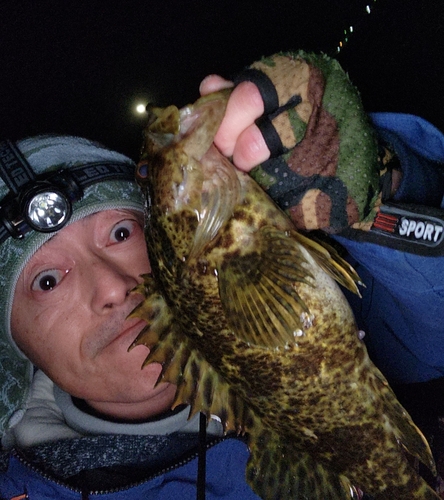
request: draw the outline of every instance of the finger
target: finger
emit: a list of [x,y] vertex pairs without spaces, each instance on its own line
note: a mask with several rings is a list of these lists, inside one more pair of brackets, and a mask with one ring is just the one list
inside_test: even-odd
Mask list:
[[250,82],[241,82],[233,91],[229,99],[225,115],[214,141],[216,145],[225,156],[232,156],[238,139],[241,133],[249,127],[254,124],[255,120],[263,114],[264,107],[261,95],[256,86]]
[[212,74],[204,78],[201,83],[199,89],[201,95],[203,96],[208,94],[214,92],[224,89],[233,87],[233,82],[229,81],[218,75]]
[[238,138],[232,156],[233,162],[238,169],[248,172],[253,168],[266,160],[270,157],[270,151],[268,148],[261,132],[257,126],[253,124],[242,132]]

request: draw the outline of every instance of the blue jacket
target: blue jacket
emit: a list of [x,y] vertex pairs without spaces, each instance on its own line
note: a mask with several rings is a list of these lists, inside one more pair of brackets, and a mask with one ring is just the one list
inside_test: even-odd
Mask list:
[[[444,256],[423,256],[367,242],[357,241],[342,237],[335,237],[347,250],[352,258],[352,262],[366,286],[362,291],[363,299],[347,294],[360,328],[366,332],[365,340],[371,357],[392,384],[423,382],[444,376]],[[444,135],[429,123],[415,116],[390,113],[376,113],[371,115],[379,135],[395,149],[401,163],[403,179],[393,201],[431,206],[444,209]]]
[[[175,500],[179,498],[185,500],[195,500],[197,492],[196,480],[197,476],[197,457],[185,463],[178,462],[166,472],[156,475],[140,484],[111,491],[96,492],[84,491],[66,486],[59,481],[45,477],[44,473],[34,470],[35,466],[29,465],[13,454],[10,458],[7,471],[0,475],[0,498],[10,500],[26,493],[29,500],[83,500],[88,499],[119,500],[139,500],[143,498],[169,500]],[[249,454],[247,447],[244,443],[236,439],[226,439],[206,450],[206,500],[260,500],[246,483],[245,478],[245,469]]]

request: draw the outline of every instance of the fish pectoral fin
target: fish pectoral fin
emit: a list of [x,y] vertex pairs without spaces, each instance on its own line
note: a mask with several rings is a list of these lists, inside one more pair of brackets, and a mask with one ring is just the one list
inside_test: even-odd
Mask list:
[[263,430],[258,434],[254,433],[250,434],[249,446],[251,454],[247,467],[247,480],[254,492],[264,500],[298,498],[310,500],[344,500],[359,499],[358,493],[346,477],[326,468],[323,464],[317,461],[308,453],[297,451],[291,445],[291,441],[285,441],[270,430]]
[[305,284],[312,287],[311,275],[299,243],[286,232],[267,226],[259,231],[251,250],[238,257],[232,257],[218,267],[219,287],[221,299],[229,325],[238,338],[248,343],[269,348],[274,348],[294,343],[310,322],[310,312],[298,293],[295,284]]
[[214,239],[220,230],[232,216],[234,208],[240,199],[241,193],[241,185],[239,181],[237,172],[227,158],[223,157],[213,144],[200,160],[204,168],[204,179],[202,187],[201,200],[201,205],[199,215],[199,223],[196,230],[192,249],[189,258],[197,258],[208,243]]

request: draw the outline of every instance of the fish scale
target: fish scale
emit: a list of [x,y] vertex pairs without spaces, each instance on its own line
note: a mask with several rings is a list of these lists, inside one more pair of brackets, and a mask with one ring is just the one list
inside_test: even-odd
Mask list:
[[160,362],[163,368],[158,381],[170,381],[178,386],[174,405],[190,404],[192,413],[201,412],[220,416],[225,432],[246,433],[251,454],[246,473],[249,484],[262,499],[359,499],[359,489],[379,500],[439,498],[409,463],[414,456],[435,472],[435,465],[427,442],[397,399],[380,371],[371,363],[350,309],[336,281],[358,293],[356,273],[333,249],[297,233],[288,218],[249,176],[239,171],[213,146],[213,139],[224,113],[229,91],[209,95],[180,110],[170,106],[166,111],[156,108],[146,132],[144,148],[136,176],[146,198],[146,237],[152,272],[136,290],[146,298],[131,315],[144,318],[147,325],[131,347],[144,343],[151,350],[145,363]]

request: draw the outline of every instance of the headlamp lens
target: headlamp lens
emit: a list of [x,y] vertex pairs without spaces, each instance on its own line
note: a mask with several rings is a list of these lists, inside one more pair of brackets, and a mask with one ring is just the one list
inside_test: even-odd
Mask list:
[[54,231],[63,226],[68,220],[71,214],[71,205],[64,195],[55,191],[46,191],[37,194],[30,200],[27,206],[27,217],[30,225],[40,231]]

